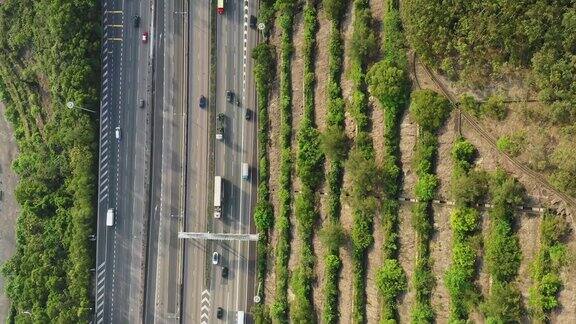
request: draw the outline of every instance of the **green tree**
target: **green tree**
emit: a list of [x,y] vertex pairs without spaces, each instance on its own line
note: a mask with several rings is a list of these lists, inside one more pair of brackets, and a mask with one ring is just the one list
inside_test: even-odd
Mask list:
[[443,124],[450,112],[451,106],[448,100],[433,91],[425,89],[426,90],[417,90],[412,93],[410,107],[409,106],[410,115],[414,121],[424,129],[433,132],[439,129]]
[[405,104],[406,98],[406,94],[407,78],[405,70],[406,69],[398,68],[394,62],[387,60],[381,60],[373,65],[368,72],[366,78],[370,93],[379,100],[385,109],[397,110]]

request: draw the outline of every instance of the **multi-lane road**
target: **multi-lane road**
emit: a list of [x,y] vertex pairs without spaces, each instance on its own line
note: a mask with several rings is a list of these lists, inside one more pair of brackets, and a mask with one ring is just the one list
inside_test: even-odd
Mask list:
[[[252,78],[250,53],[257,40],[257,32],[248,27],[249,15],[256,15],[257,3],[253,1],[227,0],[224,15],[214,15],[211,2],[203,0],[171,0],[163,1],[109,0],[103,2],[103,79],[101,109],[99,182],[95,287],[95,323],[209,323],[215,320],[217,307],[224,308],[224,320],[234,321],[238,310],[249,311],[254,293],[254,245],[246,242],[184,241],[178,240],[178,232],[254,233],[251,216],[256,194],[255,97]],[[213,175],[221,175],[225,180],[222,218],[216,221],[211,214]],[[219,112],[226,115],[225,140],[217,141],[214,136],[215,117]],[[216,75],[210,75],[210,43],[216,41]],[[232,90],[240,100],[240,106],[225,102],[226,90]],[[244,161],[251,165],[249,180],[241,180],[241,166]],[[115,210],[115,226],[106,226],[106,212],[110,207]],[[210,260],[213,250],[221,254],[219,266],[213,266]],[[202,94],[208,98],[208,107],[200,108],[197,101]],[[215,78],[216,97],[210,97],[211,77]],[[229,267],[229,278],[221,277],[222,266]],[[133,16],[140,16],[140,27],[134,27]],[[252,120],[244,119],[246,109],[252,110]],[[216,34],[211,33],[211,22],[216,23]],[[143,33],[148,33],[147,42],[142,41]],[[117,126],[120,130],[121,138],[115,136]]]

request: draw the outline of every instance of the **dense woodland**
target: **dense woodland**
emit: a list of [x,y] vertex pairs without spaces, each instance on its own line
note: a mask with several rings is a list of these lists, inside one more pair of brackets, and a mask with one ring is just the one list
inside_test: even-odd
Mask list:
[[[576,165],[572,157],[576,154],[576,150],[573,144],[576,139],[574,124],[576,120],[576,33],[576,6],[574,0],[521,0],[487,1],[481,0],[445,2],[430,0],[405,0],[403,4],[402,16],[407,37],[412,47],[425,63],[438,69],[452,79],[457,80],[471,87],[484,87],[497,80],[516,74],[524,74],[544,104],[541,110],[530,113],[529,122],[547,127],[554,126],[560,127],[562,135],[549,158],[535,151],[529,161],[532,168],[549,173],[551,183],[561,190],[576,196]],[[522,134],[516,134],[501,140],[499,147],[504,151],[516,156],[527,146],[522,141]],[[487,115],[501,121],[506,115],[503,104],[492,98],[485,107],[488,111]]]
[[47,323],[87,323],[93,306],[90,298],[91,278],[89,269],[93,267],[94,250],[87,237],[94,231],[97,177],[97,126],[94,115],[65,108],[65,101],[72,100],[79,106],[98,111],[99,79],[100,49],[99,22],[100,9],[97,1],[89,0],[61,1],[6,0],[0,6],[0,98],[6,105],[6,117],[13,125],[20,153],[12,166],[20,180],[16,190],[16,198],[21,207],[16,232],[17,239],[16,254],[1,268],[6,280],[6,291],[12,302],[12,311],[9,321]]

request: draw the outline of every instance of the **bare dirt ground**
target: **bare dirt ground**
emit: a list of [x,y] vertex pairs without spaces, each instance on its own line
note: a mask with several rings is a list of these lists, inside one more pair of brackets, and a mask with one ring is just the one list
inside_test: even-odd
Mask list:
[[436,196],[440,199],[446,200],[450,198],[450,181],[453,170],[453,163],[451,157],[451,150],[454,143],[457,139],[458,135],[453,127],[456,114],[457,113],[453,112],[443,128],[442,128],[438,134],[438,147],[436,165],[436,173],[440,180],[440,184]]
[[[278,79],[271,88],[269,104],[269,132],[270,136],[268,156],[270,163],[270,177],[269,181],[270,193],[270,197],[274,210],[275,215],[279,209],[279,200],[278,193],[279,183],[278,183],[280,168],[280,152],[279,143],[280,121],[277,117],[280,113],[279,106]],[[269,241],[270,252],[267,266],[268,270],[265,287],[267,301],[270,303],[275,299],[275,293],[276,281],[274,268],[275,260],[275,254],[274,247],[278,239],[276,231],[272,229]],[[278,44],[279,35],[279,31],[275,29],[270,40],[271,44]],[[278,76],[278,65],[276,65],[276,76]]]
[[399,235],[400,247],[398,259],[407,276],[409,286],[408,290],[399,300],[398,310],[400,323],[410,323],[410,313],[415,297],[413,288],[411,284],[412,282],[417,252],[416,241],[417,237],[412,225],[411,218],[411,204],[402,204],[399,213],[399,218],[400,222],[399,227]]
[[522,258],[517,279],[517,285],[522,294],[524,304],[527,308],[528,304],[529,289],[533,284],[531,276],[530,268],[540,247],[540,232],[539,228],[541,219],[540,215],[519,214],[517,215],[516,230],[520,244],[522,254]]
[[416,179],[416,175],[411,162],[413,158],[417,134],[417,125],[410,120],[408,112],[406,112],[401,120],[400,133],[400,159],[402,167],[403,177],[403,181],[402,196],[409,197],[413,196],[413,190]]
[[[291,63],[292,99],[292,135],[291,148],[293,160],[292,189],[296,192],[300,190],[301,182],[297,175],[295,162],[298,151],[296,138],[299,128],[299,124],[303,116],[303,59],[302,55],[303,29],[302,14],[297,14],[294,19],[294,32],[293,36],[294,50]],[[296,269],[299,263],[302,245],[297,229],[298,225],[293,203],[290,215],[291,229],[291,249],[288,269]],[[293,298],[292,285],[289,285],[289,296]],[[293,202],[297,194],[292,195]]]
[[576,317],[576,280],[574,280],[574,274],[576,270],[576,240],[573,232],[567,243],[568,257],[568,264],[562,269],[561,276],[564,285],[559,294],[560,309],[554,312],[551,317],[551,323],[572,323]]
[[[11,165],[17,154],[17,146],[13,136],[13,132],[12,128],[4,116],[5,109],[4,104],[0,103],[0,181],[0,225],[0,258],[0,264],[2,264],[12,256],[15,250],[15,235],[16,221],[20,208],[15,199],[14,192],[17,182],[17,177],[11,169]],[[4,292],[4,278],[0,275],[0,322],[5,322],[10,310],[10,303]]]
[[381,245],[384,239],[384,235],[380,216],[378,214],[374,219],[374,229],[373,234],[375,243],[368,253],[366,288],[367,301],[366,306],[367,319],[368,323],[378,323],[380,315],[381,306],[380,305],[380,297],[376,283],[376,276],[379,269],[383,262]]
[[317,43],[315,65],[315,74],[316,78],[315,91],[315,122],[321,132],[326,128],[326,120],[328,112],[327,101],[328,68],[329,54],[328,48],[329,44],[329,40],[332,28],[331,23],[327,18],[323,10],[319,10],[318,17],[319,28],[316,35]]
[[[341,323],[352,323],[352,309],[353,305],[352,296],[353,287],[352,283],[353,279],[351,246],[349,244],[345,247],[340,249],[340,254],[342,261],[342,267],[339,285],[340,296],[339,300],[340,320]],[[352,92],[352,84],[345,75],[350,65],[349,58],[349,43],[352,33],[352,17],[350,9],[343,21],[341,31],[346,45],[344,51],[344,71],[341,80],[341,85],[344,99],[347,102]],[[342,203],[342,207],[340,221],[346,233],[350,233],[353,222],[352,211],[344,196],[341,197]],[[352,121],[350,114],[346,112],[345,131],[349,139],[353,139],[355,134],[355,125]],[[345,170],[344,174],[343,187],[342,193],[345,193],[350,187],[349,179]]]
[[436,280],[436,286],[432,294],[432,305],[436,312],[436,319],[438,323],[444,323],[448,321],[450,298],[444,282],[444,275],[451,263],[452,235],[450,227],[450,220],[451,206],[447,206],[433,205],[434,219],[434,234],[430,242],[430,246],[432,265],[432,271]]

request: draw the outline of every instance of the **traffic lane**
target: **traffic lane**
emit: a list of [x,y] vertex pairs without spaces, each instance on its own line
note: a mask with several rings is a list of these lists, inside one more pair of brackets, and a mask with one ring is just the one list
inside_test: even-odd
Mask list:
[[[208,194],[206,190],[209,181],[207,164],[208,154],[208,131],[207,127],[208,119],[207,109],[201,109],[196,105],[201,94],[208,97],[209,49],[209,2],[198,0],[190,2],[189,38],[188,77],[189,81],[188,98],[190,104],[188,122],[188,147],[187,158],[188,162],[187,181],[186,214],[185,227],[186,231],[202,231],[206,230]],[[205,242],[186,240],[184,244],[183,290],[182,305],[182,317],[184,323],[198,323],[200,318],[200,302],[204,289],[204,265],[207,261],[207,254]],[[213,99],[213,98],[208,98],[208,106]]]
[[163,34],[164,26],[164,1],[157,1],[153,16],[151,19],[155,25],[151,35],[154,61],[151,63],[154,64],[152,78],[152,104],[151,108],[152,116],[152,150],[150,172],[150,185],[148,189],[150,192],[150,201],[148,213],[146,269],[145,298],[144,309],[145,307],[144,320],[145,323],[153,323],[155,311],[155,295],[157,246],[154,242],[158,240],[158,224],[160,216],[159,206],[160,206],[161,163],[163,140],[163,106],[162,104],[164,92],[164,40]]

